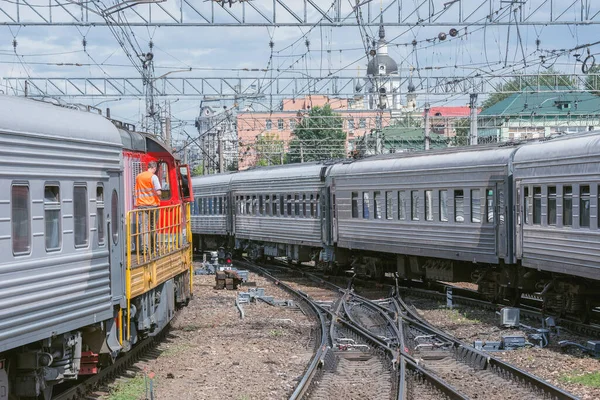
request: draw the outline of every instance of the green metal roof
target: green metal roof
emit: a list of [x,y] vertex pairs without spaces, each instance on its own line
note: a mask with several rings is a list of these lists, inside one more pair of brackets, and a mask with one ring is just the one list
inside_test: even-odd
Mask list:
[[[560,92],[552,92],[553,88],[547,87],[540,87],[539,89],[527,88],[523,92],[511,94],[509,97],[483,110],[478,116],[519,116],[524,117],[547,116],[565,116],[597,114],[600,112],[600,97],[588,92],[567,92],[561,90],[568,90],[570,87],[562,87]],[[535,90],[540,90],[543,92],[532,92]]]
[[[384,139],[384,147],[389,148],[404,148],[417,150],[424,149],[424,128],[415,127],[389,126],[384,128],[383,128],[381,133]],[[430,148],[444,148],[448,147],[448,138],[438,134],[431,132],[430,137]]]

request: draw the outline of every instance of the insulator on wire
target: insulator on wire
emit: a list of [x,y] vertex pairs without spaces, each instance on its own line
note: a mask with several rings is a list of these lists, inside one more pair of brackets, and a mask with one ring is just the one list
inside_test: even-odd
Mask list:
[[16,52],[16,50],[18,43],[15,37],[12,42],[13,48]]
[[82,43],[84,51],[86,50],[87,42],[86,38],[85,37],[82,39]]

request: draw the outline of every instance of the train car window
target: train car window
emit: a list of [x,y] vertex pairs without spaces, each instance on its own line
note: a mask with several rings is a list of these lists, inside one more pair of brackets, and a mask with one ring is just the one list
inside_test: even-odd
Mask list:
[[529,211],[531,200],[530,196],[529,195],[529,188],[530,187],[526,186],[523,191],[524,201],[523,200],[524,208],[524,224],[529,224],[530,222]]
[[251,215],[255,216],[259,213],[258,210],[258,200],[256,195],[253,195],[252,197],[251,210]]
[[471,193],[471,222],[478,223],[482,222],[481,221],[481,205],[480,190],[478,189],[472,189],[470,193]]
[[213,198],[208,197],[208,206],[207,215],[212,215],[213,213]]
[[446,190],[440,190],[439,193],[439,221],[443,222],[447,222],[448,220],[448,191]]
[[369,217],[369,193],[367,192],[363,192],[363,218],[368,219]]
[[302,197],[302,215],[305,219],[308,215],[307,214],[307,207],[306,198],[306,194],[303,194]]
[[219,215],[223,215],[224,214],[223,209],[223,201],[224,199],[221,195],[221,198],[220,196],[218,200],[219,208]]
[[88,209],[87,186],[79,186],[74,186],[73,202],[74,238],[75,247],[84,247],[88,245],[89,232],[88,225]]
[[416,221],[420,220],[419,219],[418,207],[419,205],[419,196],[418,191],[411,191],[411,220]]
[[248,194],[246,197],[245,203],[244,214],[247,215],[251,214],[251,198]]
[[278,216],[278,198],[276,194],[273,194],[272,197],[272,215],[276,217]]
[[[321,207],[320,200],[320,196],[318,193],[316,196],[316,209],[317,217],[320,218],[321,214]],[[333,207],[335,208],[335,201]]]
[[292,215],[292,197],[291,195],[287,195],[287,211],[286,216],[291,217]]
[[120,220],[119,216],[118,195],[116,190],[113,190],[112,194],[111,203],[111,231],[113,243],[116,245],[118,243],[119,235],[119,220]]
[[218,213],[218,199],[219,198],[215,197],[213,199],[213,215],[217,215]]
[[299,196],[300,195],[296,194],[294,196],[294,216],[296,217],[300,216],[300,209]]
[[572,190],[572,186],[564,186],[563,189],[563,226],[572,226],[572,207],[573,203],[572,197],[573,195]]
[[310,196],[310,217],[313,218],[315,217],[315,203],[314,196],[312,193]]
[[557,192],[555,186],[549,186],[548,189],[548,196],[547,205],[548,209],[547,216],[547,223],[550,227],[556,225],[557,221]]
[[208,215],[209,213],[208,203],[209,199],[205,197],[203,200],[203,215]]
[[58,184],[54,185],[46,185],[44,192],[44,202],[45,238],[45,247],[47,251],[59,250],[61,247],[61,213],[60,192]]
[[541,223],[541,216],[542,212],[541,207],[542,201],[541,203],[542,194],[541,187],[533,187],[533,224],[536,225],[540,225]]
[[392,196],[393,196],[391,191],[386,191],[385,194],[386,214],[386,219],[393,219],[393,205]]
[[103,246],[105,244],[104,213],[104,188],[102,185],[98,185],[96,191],[96,203],[97,209],[96,220],[97,224],[96,225],[98,236],[98,242],[99,246]]
[[258,198],[258,215],[264,215],[264,200],[263,195],[259,195]]
[[455,214],[454,218],[455,222],[464,222],[464,191],[462,190],[454,190],[454,204]]
[[485,220],[489,223],[493,223],[494,221],[494,204],[493,189],[486,189],[486,213],[487,219]]
[[30,197],[29,186],[21,184],[16,184],[12,186],[11,193],[11,203],[12,241],[13,255],[25,255],[31,253],[31,229],[30,206]]
[[375,191],[373,196],[374,200],[374,219],[381,219],[382,215],[381,198],[381,192],[379,191]]
[[406,192],[404,191],[399,191],[398,194],[398,216],[399,220],[405,220],[406,218]]
[[267,216],[271,216],[271,211],[272,213],[271,206],[271,199],[270,195],[265,195],[265,215]]
[[424,204],[425,220],[429,221],[433,221],[433,198],[432,191],[430,190],[426,190],[425,193],[425,202]]
[[580,227],[584,227],[589,228],[590,226],[590,185],[582,185],[579,192],[580,196],[579,208],[580,220]]
[[161,200],[167,200],[171,198],[171,190],[170,185],[169,168],[167,162],[159,162],[156,174],[158,175],[161,186]]
[[352,217],[353,218],[358,218],[358,192],[353,192],[352,191],[351,196]]

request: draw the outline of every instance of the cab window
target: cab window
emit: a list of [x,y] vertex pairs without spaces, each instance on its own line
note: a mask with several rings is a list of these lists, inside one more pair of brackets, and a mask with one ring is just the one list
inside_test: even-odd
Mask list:
[[159,162],[156,174],[158,176],[161,187],[161,200],[167,200],[171,198],[171,192],[169,172],[169,168],[167,162]]

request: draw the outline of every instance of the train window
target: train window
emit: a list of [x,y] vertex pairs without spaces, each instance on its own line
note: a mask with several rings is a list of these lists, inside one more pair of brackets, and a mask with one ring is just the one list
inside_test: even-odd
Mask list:
[[73,203],[74,237],[74,241],[75,247],[85,247],[88,243],[89,231],[88,227],[87,186],[74,186]]
[[391,191],[386,191],[385,194],[386,214],[386,219],[393,219],[393,205],[392,196],[393,196]]
[[105,244],[104,213],[104,187],[98,184],[96,192],[96,200],[97,212],[96,217],[97,227],[96,225],[98,236],[98,243],[101,247]]
[[159,162],[156,174],[159,178],[160,183],[161,187],[161,200],[167,200],[171,198],[171,193],[168,164],[165,162]]
[[272,197],[272,215],[274,216],[278,216],[278,198],[276,194],[273,194]]
[[439,220],[442,222],[447,222],[448,220],[448,205],[447,201],[448,191],[446,190],[440,190],[439,193]]
[[381,219],[382,214],[381,205],[381,192],[379,191],[375,191],[374,194],[374,219]]
[[399,191],[398,194],[398,216],[399,220],[405,220],[406,218],[406,192],[404,191]]
[[358,192],[353,192],[352,191],[351,196],[352,217],[353,218],[358,218]]
[[291,195],[287,195],[287,211],[286,216],[290,217],[293,215],[292,212],[292,197]]
[[111,231],[113,243],[116,245],[118,243],[119,233],[119,222],[120,218],[119,217],[118,196],[117,191],[113,190],[112,194],[111,203]]
[[60,192],[58,184],[54,185],[45,185],[44,195],[45,243],[46,251],[58,250],[61,246],[61,213]]
[[245,210],[244,214],[247,215],[251,214],[251,204],[252,206],[251,198],[248,194],[246,197],[245,206]]
[[580,223],[580,227],[585,227],[590,228],[590,185],[581,185],[580,188],[580,200],[579,205]]
[[487,220],[485,220],[489,223],[493,223],[494,221],[494,206],[493,189],[486,189],[486,210]]
[[265,215],[267,216],[271,216],[271,202],[270,195],[265,195]]
[[369,219],[369,193],[367,192],[363,192],[363,218]]
[[303,194],[302,197],[302,215],[303,217],[307,217],[307,207],[306,198],[306,194]]
[[194,215],[198,215],[199,213],[199,197],[195,197],[192,212]]
[[215,197],[213,199],[213,215],[217,215],[218,213],[218,199],[219,198]]
[[251,215],[253,215],[254,216],[259,214],[258,200],[256,195],[253,195],[252,198]]
[[300,209],[299,194],[295,194],[294,197],[294,215],[295,217],[299,217],[300,215]]
[[214,214],[213,213],[213,198],[208,198],[208,210],[207,214],[210,215]]
[[564,186],[563,189],[563,226],[572,226],[572,210],[573,202],[572,197],[573,195],[572,190],[572,186]]
[[420,220],[419,219],[418,206],[419,200],[419,195],[418,191],[411,191],[411,220],[416,221]]
[[470,193],[471,195],[471,222],[478,223],[482,222],[481,221],[481,205],[480,190],[478,189],[472,189]]
[[529,195],[529,188],[530,187],[526,186],[523,192],[524,200],[523,205],[524,203],[524,224],[529,224],[530,222],[529,211],[530,207],[531,199]]
[[464,222],[464,191],[462,190],[454,190],[454,207],[455,211],[454,220],[457,222]]
[[264,215],[264,200],[263,195],[259,195],[258,198],[259,201],[258,206],[258,214],[260,215]]
[[433,200],[432,191],[430,190],[426,190],[425,193],[425,201],[424,205],[425,209],[424,208],[425,216],[425,220],[429,221],[433,221]]
[[541,223],[541,202],[542,194],[541,187],[533,187],[533,224],[538,225],[542,224]]
[[[318,193],[316,196],[316,209],[317,217],[319,218],[321,215],[321,211],[320,196]],[[333,206],[335,207],[335,201]]]
[[11,213],[12,225],[12,246],[14,255],[23,255],[31,253],[31,229],[30,206],[30,200],[29,187],[26,185],[19,184],[12,186],[11,201],[12,215]]
[[315,217],[315,203],[314,196],[312,193],[310,196],[310,217],[313,218]]
[[224,201],[223,197],[219,197],[218,201],[219,207],[219,215],[223,215],[224,214],[223,209],[223,199]]
[[547,224],[551,226],[556,225],[557,221],[557,194],[555,185],[548,187],[548,196],[547,205],[548,209],[547,214]]

